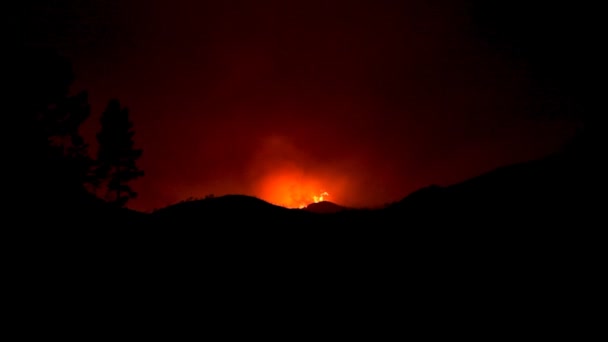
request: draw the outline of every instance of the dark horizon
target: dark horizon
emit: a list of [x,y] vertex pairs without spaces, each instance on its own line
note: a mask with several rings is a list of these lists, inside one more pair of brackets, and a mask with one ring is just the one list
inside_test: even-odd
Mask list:
[[[537,64],[556,50],[552,38],[531,56],[520,53],[530,43],[495,34],[483,19],[502,25],[491,9],[470,1],[411,1],[397,4],[391,1],[317,1],[197,2],[123,1],[123,3],[60,1],[53,7],[29,0],[25,32],[27,44],[52,47],[72,61],[76,79],[73,90],[88,90],[93,115],[81,126],[84,137],[94,148],[100,115],[109,99],[117,98],[129,109],[135,128],[135,144],[145,150],[139,164],[147,174],[132,183],[140,196],[129,202],[128,207],[146,212],[192,197],[232,194],[251,195],[280,206],[297,207],[313,202],[313,197],[327,191],[327,200],[349,207],[375,207],[400,200],[410,193],[433,184],[451,185],[506,165],[541,158],[557,151],[575,136],[582,117],[569,115],[573,101],[560,82],[546,79]],[[530,14],[525,17],[541,26],[542,18]],[[527,22],[527,33],[534,37],[534,26]],[[507,39],[495,45],[495,37]]]

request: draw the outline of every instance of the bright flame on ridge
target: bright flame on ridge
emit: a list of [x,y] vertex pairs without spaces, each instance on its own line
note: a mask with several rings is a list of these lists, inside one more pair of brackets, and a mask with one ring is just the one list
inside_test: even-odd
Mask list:
[[326,197],[330,195],[326,192],[322,192],[319,196],[313,196],[314,203],[318,203],[324,201],[324,197]]

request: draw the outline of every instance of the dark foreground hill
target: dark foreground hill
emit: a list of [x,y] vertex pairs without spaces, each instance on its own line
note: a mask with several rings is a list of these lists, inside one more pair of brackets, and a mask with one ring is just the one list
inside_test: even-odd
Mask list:
[[466,273],[466,269],[499,269],[508,264],[523,271],[534,268],[541,272],[574,266],[573,260],[593,260],[593,255],[600,251],[595,247],[602,229],[594,225],[595,219],[590,193],[593,186],[587,173],[590,168],[576,155],[562,154],[539,160],[501,168],[462,183],[445,187],[434,186],[422,189],[383,209],[373,210],[347,210],[321,214],[305,210],[282,208],[253,197],[232,195],[196,201],[186,201],[146,215],[122,209],[112,209],[97,201],[92,204],[80,199],[74,213],[62,212],[62,229],[47,229],[44,234],[46,245],[53,237],[62,236],[54,244],[82,248],[82,253],[103,255],[110,259],[122,256],[135,256],[145,264],[153,259],[161,264],[171,259],[178,263],[177,268],[193,267],[203,257],[221,264],[258,262],[286,267],[314,261],[319,269],[340,271],[355,267],[375,267],[374,272],[382,270],[396,272],[406,265],[425,272],[434,268],[456,267]]
[[305,211],[314,212],[312,213],[326,214],[337,213],[348,209],[344,207],[332,202],[328,201],[322,201],[317,203],[313,203],[304,208]]
[[[445,322],[471,317],[476,326],[495,327],[495,331],[510,331],[525,321],[541,327],[541,321],[570,323],[594,301],[592,288],[598,284],[602,246],[602,226],[594,226],[590,193],[593,188],[586,164],[577,157],[562,155],[499,169],[460,184],[423,189],[382,210],[350,210],[327,214],[281,208],[251,197],[235,195],[181,203],[148,215],[111,207],[83,194],[68,202],[53,201],[53,206],[29,210],[30,216],[44,216],[48,218],[44,226],[21,228],[27,235],[19,253],[19,261],[29,261],[21,270],[27,275],[36,274],[38,279],[23,285],[35,294],[40,283],[57,293],[70,289],[71,295],[78,294],[96,307],[121,304],[115,301],[135,303],[141,308],[175,307],[189,305],[221,316],[236,308],[249,317],[258,317],[260,308],[273,308],[279,312],[311,312],[329,319],[328,307],[349,313],[377,312],[384,321],[395,318],[395,310],[406,310],[416,317],[415,321]],[[68,279],[79,287],[64,285]]]
[[500,168],[461,183],[445,187],[433,186],[416,191],[402,200],[383,209],[371,210],[349,210],[331,202],[314,203],[304,210],[288,209],[276,206],[252,197],[233,195],[196,201],[185,202],[162,209],[150,215],[152,225],[168,225],[200,230],[211,229],[256,229],[260,227],[284,229],[303,228],[310,233],[321,227],[326,230],[318,232],[324,234],[345,230],[350,234],[362,229],[370,233],[387,228],[391,234],[424,234],[433,231],[444,231],[448,234],[477,230],[485,234],[504,229],[513,232],[521,230],[527,234],[542,230],[561,231],[567,225],[583,226],[590,224],[590,194],[594,186],[590,181],[589,168],[584,159],[572,154],[560,154],[543,159]]
[[529,227],[534,224],[547,225],[559,223],[582,225],[588,217],[586,213],[593,201],[590,195],[595,186],[591,180],[590,168],[582,161],[578,162],[569,156],[557,155],[544,159],[503,167],[458,184],[446,187],[431,186],[417,191],[401,201],[390,206],[387,210],[396,215],[405,215],[411,219],[425,216],[427,221],[432,222],[450,221],[491,226],[510,224]]
[[306,237],[320,241],[330,236],[354,238],[358,235],[396,241],[387,237],[404,238],[415,236],[452,239],[459,234],[475,240],[486,235],[501,236],[501,240],[521,235],[553,235],[563,232],[573,233],[572,226],[578,232],[592,223],[593,202],[590,197],[594,187],[590,175],[591,168],[580,154],[564,153],[540,160],[504,167],[461,183],[445,187],[433,186],[422,189],[383,209],[371,210],[349,210],[329,202],[316,203],[305,210],[289,209],[273,205],[256,198],[239,195],[232,195],[195,201],[187,201],[147,214],[112,207],[83,192],[57,198],[52,195],[44,197],[30,207],[36,213],[23,216],[30,219],[45,217],[49,226],[56,225],[78,228],[78,234],[100,230],[100,236],[164,236],[169,239],[172,234],[181,237],[190,236],[189,242],[207,235],[267,233],[278,236],[292,235],[302,240]]

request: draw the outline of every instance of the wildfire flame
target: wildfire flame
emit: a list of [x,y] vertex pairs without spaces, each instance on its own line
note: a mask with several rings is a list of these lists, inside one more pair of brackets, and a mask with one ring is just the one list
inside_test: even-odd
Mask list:
[[326,192],[322,192],[319,196],[313,196],[314,203],[318,203],[324,201],[324,197],[326,197],[330,195]]
[[325,190],[320,181],[308,179],[297,173],[292,173],[284,171],[271,174],[260,183],[260,189],[257,195],[264,200],[270,203],[288,208],[298,208],[302,209],[313,203],[325,202],[330,195]]
[[[330,195],[326,192],[323,192],[317,196],[311,196],[313,197],[313,201],[314,203],[318,203],[324,201],[327,196],[329,196]],[[301,203],[298,207],[300,209],[306,208],[308,204]]]

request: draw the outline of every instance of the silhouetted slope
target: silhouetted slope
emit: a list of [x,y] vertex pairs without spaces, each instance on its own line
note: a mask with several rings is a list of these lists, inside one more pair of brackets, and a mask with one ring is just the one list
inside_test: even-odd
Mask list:
[[264,224],[280,224],[299,223],[297,219],[306,219],[310,214],[274,205],[254,197],[241,195],[227,195],[219,197],[183,202],[155,211],[152,215],[157,222],[172,224],[186,224],[192,226],[217,228],[223,225],[229,225],[234,227],[243,226],[260,227],[264,227]]
[[348,209],[332,202],[328,201],[322,201],[317,203],[313,203],[304,208],[305,211],[324,214],[335,213],[346,210]]
[[[96,201],[82,204],[92,215],[87,222],[103,221],[106,229],[89,229],[83,224],[82,230],[66,234],[62,227],[50,229],[35,247],[46,252],[43,258],[36,258],[27,271],[45,269],[40,278],[53,285],[53,279],[74,277],[104,288],[93,295],[101,304],[108,299],[126,298],[142,307],[163,307],[163,296],[172,303],[195,303],[204,299],[205,307],[213,311],[244,307],[255,310],[272,302],[285,306],[317,310],[330,304],[346,310],[366,308],[388,310],[398,304],[424,316],[440,307],[449,318],[463,315],[463,311],[472,310],[491,316],[490,325],[498,315],[523,317],[537,324],[537,316],[560,317],[575,307],[593,280],[589,275],[596,274],[593,241],[596,237],[589,235],[584,241],[581,227],[567,224],[562,228],[555,226],[556,220],[563,223],[564,209],[582,200],[587,191],[579,181],[582,170],[566,159],[548,159],[502,168],[454,186],[424,188],[385,210],[351,210],[324,215],[278,207],[258,199],[245,196],[228,196],[182,203],[145,215],[147,225],[125,224],[116,211]],[[549,226],[537,225],[544,216],[548,215]],[[544,209],[530,219],[527,214],[539,208]],[[503,214],[512,216],[507,225],[503,221]],[[391,308],[384,308],[379,303],[390,303]]]
[[[448,230],[450,235],[456,231],[469,231],[473,228],[483,228],[486,235],[494,227],[519,227],[536,225],[536,231],[561,222],[574,223],[585,217],[584,213],[589,197],[589,190],[592,186],[586,174],[588,167],[578,152],[568,152],[539,160],[503,167],[455,185],[445,187],[433,186],[419,190],[399,202],[379,210],[348,210],[332,202],[322,202],[311,205],[305,210],[293,210],[273,205],[253,197],[234,195],[181,203],[160,210],[151,215],[157,224],[186,225],[192,227],[219,227],[223,225],[259,227],[275,225],[285,228],[299,226],[314,230],[327,227],[332,232],[340,229],[361,230],[369,230],[371,226],[398,229],[390,234],[406,235],[429,233],[421,227],[436,226],[432,231]],[[317,216],[318,212],[329,214]]]
[[210,214],[221,212],[228,208],[231,210],[238,212],[246,212],[253,213],[262,211],[263,212],[280,212],[286,210],[286,208],[274,205],[255,197],[240,195],[227,195],[225,196],[215,197],[198,200],[188,201],[184,201],[159,210],[155,212],[155,215],[164,215],[169,213],[184,212],[194,210],[209,211]]
[[209,215],[214,217],[223,215],[240,213],[247,214],[258,214],[263,215],[278,214],[288,209],[273,205],[260,199],[253,197],[241,195],[226,195],[226,196],[181,202],[153,212],[153,216],[160,217],[187,215]]
[[588,169],[583,160],[576,159],[571,155],[556,155],[544,159],[503,167],[455,185],[444,187],[434,186],[417,191],[399,202],[389,207],[388,211],[394,213],[399,212],[412,218],[424,215],[431,221],[470,220],[466,223],[484,223],[489,226],[518,221],[519,225],[527,222],[543,220],[554,223],[566,219],[571,220],[578,219],[585,209],[589,199],[589,192],[592,186],[587,174]]

